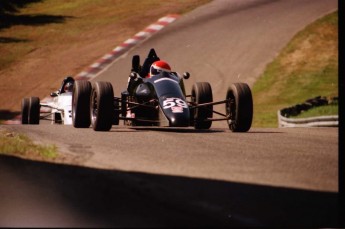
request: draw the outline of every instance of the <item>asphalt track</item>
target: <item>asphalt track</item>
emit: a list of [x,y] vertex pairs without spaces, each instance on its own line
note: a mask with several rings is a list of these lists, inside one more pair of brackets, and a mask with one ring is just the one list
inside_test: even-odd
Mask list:
[[[231,133],[224,122],[218,122],[208,131],[196,131],[191,128],[128,128],[121,125],[113,128],[110,132],[95,132],[91,129],[76,129],[70,126],[54,126],[44,123],[38,126],[11,125],[5,128],[26,133],[37,141],[56,144],[62,152],[75,160],[69,166],[19,160],[11,157],[0,157],[1,183],[0,226],[117,226],[132,227],[145,226],[261,226],[336,227],[338,222],[338,128],[277,129],[253,128],[247,133]],[[177,72],[190,71],[191,77],[186,84],[187,91],[196,81],[207,81],[211,83],[215,100],[223,99],[229,84],[241,81],[252,85],[265,66],[293,36],[297,32],[316,19],[337,9],[337,1],[312,0],[288,1],[250,0],[246,1],[220,0],[203,6],[179,19],[116,61],[93,80],[111,81],[117,95],[125,88],[132,54],[140,54],[143,58],[150,48],[155,48],[161,59],[166,59]]]

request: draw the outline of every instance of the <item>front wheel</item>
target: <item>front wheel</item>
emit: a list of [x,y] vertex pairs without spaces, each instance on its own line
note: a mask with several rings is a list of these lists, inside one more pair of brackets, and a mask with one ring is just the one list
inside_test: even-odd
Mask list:
[[31,97],[29,98],[28,99],[29,106],[28,109],[28,124],[39,124],[40,116],[40,99],[37,97]]
[[229,128],[232,132],[247,132],[250,128],[252,123],[253,113],[253,103],[252,94],[250,89],[248,85],[244,83],[236,83],[231,85],[228,89],[226,97],[228,101],[226,104],[226,113],[229,118],[228,122]]
[[[202,106],[192,109],[191,108],[190,115],[192,122],[190,123],[194,124],[195,129],[208,129],[212,126],[212,121],[206,119],[214,117],[213,116],[213,105],[205,105],[207,106]],[[211,85],[207,82],[198,82],[193,85],[192,90],[192,98],[191,98],[193,105],[197,106],[205,103],[209,103],[213,102],[213,99]]]
[[29,107],[30,105],[29,98],[24,98],[22,99],[21,108],[21,123],[24,124],[29,124]]
[[91,87],[92,89],[91,84],[89,81],[83,80],[77,80],[74,84],[72,98],[72,118],[73,126],[77,128],[87,128],[89,127],[91,123],[90,118],[90,105]]
[[114,112],[115,108],[114,99],[114,94],[112,85],[108,82],[96,82],[92,88],[90,113],[92,126],[95,131],[109,131],[111,128],[114,121]]

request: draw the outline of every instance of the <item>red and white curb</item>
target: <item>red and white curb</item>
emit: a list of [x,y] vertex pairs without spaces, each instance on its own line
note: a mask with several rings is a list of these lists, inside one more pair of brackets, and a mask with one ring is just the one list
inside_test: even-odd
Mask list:
[[[164,27],[173,22],[180,16],[176,14],[172,14],[161,18],[155,23],[152,24],[145,28],[143,31],[139,32],[132,37],[123,42],[122,44],[116,47],[109,53],[100,58],[99,60],[92,64],[86,69],[75,76],[74,79],[79,80],[90,80],[94,78],[103,70],[107,67],[118,58],[127,52],[132,48],[138,44],[144,41],[150,37],[157,32],[163,29]],[[18,116],[12,120],[8,120],[3,122],[3,124],[21,124],[20,118],[22,117]],[[51,97],[47,97],[41,100],[41,101],[45,103],[54,101]],[[43,111],[43,108],[40,110]],[[44,110],[47,111],[47,109]]]
[[156,23],[151,24],[142,31],[137,33],[131,38],[125,41],[120,45],[116,47],[109,53],[105,55],[97,61],[91,65],[84,71],[76,75],[75,80],[89,80],[94,78],[104,69],[108,66],[114,61],[122,55],[138,44],[142,42],[150,37],[155,33],[159,31],[169,24],[175,21],[180,15],[172,14],[174,15],[168,15],[159,19]]

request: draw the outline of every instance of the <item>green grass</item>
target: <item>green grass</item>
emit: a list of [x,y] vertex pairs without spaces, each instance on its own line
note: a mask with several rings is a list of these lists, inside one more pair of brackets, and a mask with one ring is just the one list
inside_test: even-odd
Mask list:
[[[277,114],[278,110],[304,102],[305,100],[319,96],[333,97],[338,96],[338,12],[335,12],[320,19],[308,26],[303,30],[296,34],[294,38],[288,43],[275,60],[272,61],[266,68],[264,72],[255,83],[253,87],[254,109],[253,127],[278,127]],[[326,114],[336,114],[339,112],[332,106],[327,106],[322,109],[310,110],[311,115],[316,116]],[[330,109],[327,113],[324,109]]]
[[27,156],[27,155],[36,156],[47,159],[53,159],[57,157],[57,147],[54,145],[40,145],[36,144],[29,138],[25,134],[14,133],[4,130],[0,130],[0,154],[12,155]]
[[329,105],[321,106],[305,111],[300,114],[296,116],[290,117],[293,118],[306,118],[318,116],[325,116],[334,115],[338,115],[338,104],[331,104]]

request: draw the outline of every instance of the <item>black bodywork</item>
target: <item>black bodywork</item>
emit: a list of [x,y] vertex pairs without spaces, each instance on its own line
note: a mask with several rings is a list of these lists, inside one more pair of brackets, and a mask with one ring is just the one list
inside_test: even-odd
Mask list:
[[131,122],[124,122],[130,125],[153,125],[162,126],[185,127],[190,125],[190,111],[186,97],[181,88],[183,84],[183,79],[179,77],[176,73],[169,73],[164,72],[149,78],[138,79],[140,82],[134,89],[132,93],[126,91],[122,93],[121,100],[117,100],[121,105],[121,118]]

